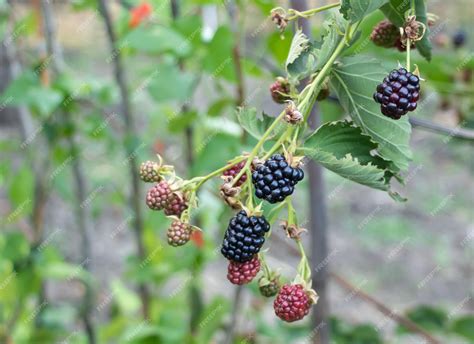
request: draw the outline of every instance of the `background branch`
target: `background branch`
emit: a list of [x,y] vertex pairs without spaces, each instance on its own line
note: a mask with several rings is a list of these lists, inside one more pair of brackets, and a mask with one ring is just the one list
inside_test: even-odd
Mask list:
[[[92,255],[91,242],[91,223],[90,214],[82,204],[86,198],[87,185],[81,158],[76,141],[76,135],[67,135],[67,139],[72,158],[72,163],[73,175],[75,186],[75,196],[76,202],[74,205],[77,223],[81,238],[81,258],[83,267],[86,271],[90,271],[90,260]],[[63,71],[64,61],[56,37],[51,4],[49,0],[41,0],[41,5],[43,17],[43,27],[48,55],[52,57],[52,68],[57,77]],[[92,322],[91,317],[92,308],[94,303],[94,293],[90,282],[85,282],[85,288],[81,313],[89,343],[96,343],[95,327]],[[67,110],[63,110],[62,114],[66,123],[74,125]]]
[[[115,81],[119,89],[121,101],[120,109],[125,123],[125,147],[129,164],[131,183],[131,187],[129,199],[129,205],[134,214],[134,230],[138,256],[141,262],[146,258],[145,248],[142,240],[143,232],[143,221],[141,211],[141,201],[140,182],[138,172],[138,167],[134,150],[130,143],[134,141],[137,137],[136,131],[129,98],[128,89],[123,67],[121,49],[117,45],[117,40],[113,26],[112,19],[108,7],[107,1],[103,0],[99,0],[99,10],[103,18],[106,29],[109,45],[110,53],[113,57],[113,69]],[[149,306],[151,301],[148,289],[145,283],[141,282],[138,287],[141,299],[143,316],[148,320],[149,314]]]

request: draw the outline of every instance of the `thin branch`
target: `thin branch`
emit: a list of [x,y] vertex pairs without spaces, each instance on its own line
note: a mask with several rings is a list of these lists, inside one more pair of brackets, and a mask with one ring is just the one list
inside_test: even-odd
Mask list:
[[[44,157],[41,153],[49,150],[48,144],[40,136],[33,152],[32,146],[28,144],[24,147],[27,158],[31,165],[34,181],[33,208],[32,214],[30,219],[31,223],[30,227],[32,234],[32,247],[37,247],[43,239],[44,217],[44,213],[49,191],[47,187],[45,171],[49,170],[49,159]],[[22,67],[20,63],[20,58],[16,48],[16,44],[14,40],[6,44],[2,40],[2,48],[5,54],[5,59],[8,70],[10,80],[15,80],[22,72]],[[24,106],[18,106],[17,108],[22,141],[26,143],[35,135],[34,122],[28,108]],[[11,317],[7,322],[6,328],[12,333],[14,328],[23,308],[24,300],[19,298],[16,303]],[[39,286],[38,303],[43,304],[46,300],[43,281],[41,281]],[[4,37],[10,37],[14,23],[10,20],[7,25],[7,32]],[[14,17],[11,15],[10,19]]]
[[[122,62],[122,53],[120,47],[117,46],[117,40],[107,2],[106,0],[98,0],[99,10],[103,18],[107,33],[111,56],[114,56],[113,61],[113,69],[115,80],[120,92],[121,102],[121,111],[125,124],[125,147],[129,161],[130,174],[131,180],[131,194],[129,198],[129,205],[134,213],[134,231],[138,254],[140,260],[144,260],[146,256],[144,244],[142,240],[143,228],[143,223],[141,211],[141,203],[140,182],[137,167],[136,155],[133,147],[129,144],[136,135],[134,120],[132,113],[128,89]],[[139,283],[139,289],[142,305],[142,312],[145,319],[149,319],[149,308],[151,300],[148,289],[145,283]]]
[[[234,45],[232,49],[232,57],[236,79],[236,87],[235,104],[238,106],[243,106],[245,101],[245,84],[241,61],[241,25],[239,25],[239,10],[238,6],[234,0],[228,0],[226,3],[226,8],[230,23],[230,26],[234,36]],[[241,307],[243,292],[243,286],[237,286],[234,291],[232,312],[230,321],[227,330],[226,337],[223,343],[230,344],[234,342],[235,333],[238,326],[239,315]],[[242,136],[242,141],[244,142],[246,138],[245,130]]]
[[330,275],[333,280],[342,287],[357,296],[361,299],[373,306],[383,314],[389,318],[390,318],[411,331],[419,334],[425,338],[429,343],[436,344],[440,344],[441,342],[435,338],[428,332],[408,318],[404,316],[398,314],[380,301],[376,299],[368,294],[362,291],[340,276],[334,272],[330,272]]
[[[90,232],[91,224],[90,214],[82,204],[86,197],[87,185],[81,158],[74,135],[69,135],[68,138],[69,149],[73,158],[72,161],[73,174],[75,185],[75,193],[76,203],[74,207],[79,230],[81,238],[81,253],[84,269],[90,272],[90,266],[89,262],[91,255],[91,236]],[[51,4],[49,0],[41,0],[41,4],[43,17],[43,25],[48,55],[53,56],[51,65],[53,70],[57,76],[63,70],[64,62],[57,40]],[[83,298],[84,302],[81,313],[89,343],[96,343],[95,330],[91,318],[91,313],[94,302],[94,294],[92,288],[89,283],[85,283],[85,290]],[[70,113],[63,111],[64,118],[67,123],[74,125],[70,117]]]
[[416,128],[416,127],[430,131],[434,132],[434,133],[446,135],[452,137],[468,140],[474,140],[474,130],[459,127],[451,128],[426,120],[410,116],[409,120],[412,126]]
[[[386,316],[415,333],[416,333],[422,336],[431,344],[440,344],[440,342],[429,333],[421,327],[408,318],[402,315],[397,313],[381,302],[358,288],[336,273],[331,271],[329,275],[336,283],[356,296],[367,303],[375,307],[379,311]],[[299,251],[286,240],[278,236],[272,236],[272,238],[277,240],[285,246],[292,255],[299,257]]]

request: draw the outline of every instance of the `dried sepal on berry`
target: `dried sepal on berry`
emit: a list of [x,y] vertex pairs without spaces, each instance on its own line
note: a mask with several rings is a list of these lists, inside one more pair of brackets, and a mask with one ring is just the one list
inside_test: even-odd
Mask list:
[[289,225],[287,221],[282,221],[281,224],[282,229],[284,230],[288,238],[290,238],[296,240],[300,240],[301,234],[307,232],[307,229],[300,227],[296,225],[292,224]]
[[301,123],[303,120],[303,116],[299,110],[297,108],[293,101],[289,101],[287,106],[285,109],[285,114],[283,118],[286,123],[293,124],[293,125]]
[[290,92],[291,94],[291,87],[289,82],[288,79],[281,77],[277,77],[275,81],[270,87],[270,93],[273,100],[277,103],[282,104],[291,99]]
[[233,180],[233,176],[222,176],[225,182],[221,185],[219,194],[225,202],[229,206],[234,209],[241,209],[242,206],[238,197],[242,189],[238,186],[233,186],[232,184]]
[[284,31],[288,24],[288,21],[286,12],[283,8],[279,7],[271,10],[271,18],[273,22],[278,28],[281,32]]

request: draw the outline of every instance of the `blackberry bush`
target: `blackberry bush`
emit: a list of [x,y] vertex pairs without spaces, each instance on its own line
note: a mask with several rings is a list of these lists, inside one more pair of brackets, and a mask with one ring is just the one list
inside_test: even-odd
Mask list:
[[275,154],[262,165],[258,166],[256,170],[252,175],[252,182],[255,188],[255,196],[271,203],[281,202],[288,196],[294,192],[294,186],[305,177],[302,169],[297,167],[295,168],[290,166],[284,157],[280,154]]
[[373,96],[375,101],[381,105],[381,111],[384,115],[393,119],[399,119],[404,115],[410,111],[414,111],[417,106],[417,102],[419,98],[419,89],[420,91],[419,77],[409,72],[404,68],[399,68],[398,70],[394,70],[386,77],[384,79],[382,83],[378,85],[376,91]]
[[[424,35],[426,27],[426,9],[409,8],[413,2],[389,9],[385,5],[379,8],[395,22],[384,20],[374,28],[370,39],[378,46],[396,47],[406,52],[406,68],[395,69],[387,75],[380,62],[373,59],[347,56],[349,52],[361,49],[345,49],[357,41],[358,29],[364,18],[377,8],[366,1],[353,0],[337,3],[301,12],[290,9],[277,8],[272,11],[272,19],[281,31],[292,21],[302,17],[307,18],[329,8],[340,7],[340,14],[325,23],[321,44],[315,44],[299,30],[295,33],[285,65],[286,75],[278,78],[269,88],[274,102],[282,104],[279,115],[269,116],[245,105],[238,109],[237,117],[242,127],[256,143],[250,151],[241,153],[214,171],[185,180],[176,175],[173,167],[152,162],[142,164],[141,177],[146,182],[158,182],[147,195],[146,202],[152,210],[162,209],[172,220],[168,235],[169,244],[176,246],[186,243],[194,229],[191,219],[199,204],[198,194],[203,184],[215,177],[223,178],[218,190],[221,201],[238,212],[229,220],[220,251],[229,262],[227,277],[231,283],[241,285],[251,282],[260,271],[259,288],[261,294],[266,297],[276,296],[274,303],[275,314],[284,321],[290,322],[300,320],[308,314],[311,306],[317,302],[317,294],[311,287],[311,269],[302,242],[306,230],[298,225],[299,212],[295,209],[291,195],[305,174],[300,167],[303,157],[310,158],[343,177],[378,190],[385,190],[396,201],[404,199],[391,189],[391,180],[402,180],[400,172],[406,170],[410,159],[408,122],[388,122],[383,116],[399,119],[408,112],[416,109],[420,90],[419,71],[411,72],[410,56],[414,43],[420,41],[416,53],[430,59],[429,43]],[[300,259],[293,281],[281,286],[277,272],[271,270],[266,263],[263,245],[270,232],[270,228],[278,219],[288,238],[297,245]],[[324,101],[330,93],[335,96],[350,119],[328,122],[315,129],[310,128],[308,120],[315,102]],[[424,23],[416,20],[417,11],[422,10]],[[384,80],[378,84],[379,75]],[[205,158],[215,159],[214,155]]]
[[246,212],[242,210],[230,220],[222,245],[221,252],[228,260],[236,262],[245,262],[251,260],[260,250],[265,241],[265,234],[270,230],[270,225],[267,221],[264,216],[248,216]]

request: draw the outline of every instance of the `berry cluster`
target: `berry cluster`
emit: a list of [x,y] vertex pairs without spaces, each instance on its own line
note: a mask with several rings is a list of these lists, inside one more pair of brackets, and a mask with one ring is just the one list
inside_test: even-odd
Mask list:
[[381,105],[381,111],[384,115],[394,119],[399,119],[408,112],[416,109],[420,91],[419,77],[409,72],[405,68],[400,68],[397,70],[393,70],[388,76],[384,78],[383,82],[377,86],[376,91],[373,96],[375,101]]
[[302,169],[297,167],[295,168],[290,166],[284,157],[280,154],[275,154],[263,164],[257,167],[252,175],[252,179],[255,189],[255,196],[271,203],[275,203],[283,201],[285,198],[293,193],[295,185],[304,178],[304,173]]
[[251,260],[260,250],[265,240],[264,234],[269,231],[270,225],[266,220],[264,216],[248,216],[246,212],[242,210],[230,220],[228,227],[225,234],[221,250],[221,252],[228,260],[241,263]]

